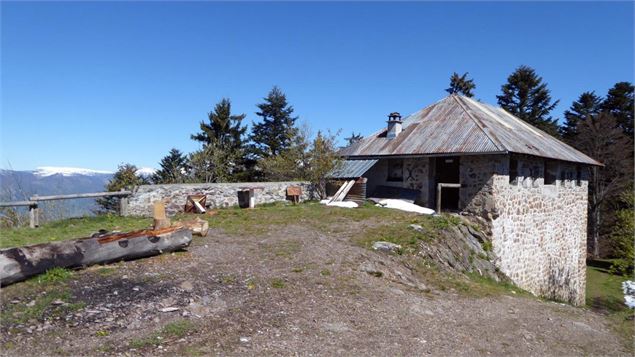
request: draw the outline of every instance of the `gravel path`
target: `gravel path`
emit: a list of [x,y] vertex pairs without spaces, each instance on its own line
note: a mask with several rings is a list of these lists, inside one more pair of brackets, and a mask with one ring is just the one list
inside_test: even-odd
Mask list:
[[[374,252],[351,244],[350,237],[373,222],[352,222],[336,228],[337,233],[321,232],[306,226],[286,225],[257,236],[232,236],[214,230],[205,238],[197,237],[188,252],[117,264],[111,269],[95,267],[76,273],[68,285],[73,302],[82,302],[86,305],[77,311],[56,316],[53,311],[44,313],[46,320],[2,326],[2,355],[337,355],[448,355],[457,356],[494,355],[553,355],[630,355],[618,337],[613,334],[604,317],[588,310],[522,296],[505,295],[477,298],[453,290],[440,291],[431,281],[424,281],[404,264],[401,257]],[[12,303],[27,303],[37,294],[15,285],[3,289],[2,310]],[[368,265],[382,271],[381,277],[366,272]]]

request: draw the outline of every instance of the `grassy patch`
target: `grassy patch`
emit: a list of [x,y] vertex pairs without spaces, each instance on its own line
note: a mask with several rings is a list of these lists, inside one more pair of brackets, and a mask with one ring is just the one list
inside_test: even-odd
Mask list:
[[[222,229],[225,233],[234,235],[261,234],[265,232],[271,227],[292,224],[298,224],[308,226],[321,231],[330,232],[337,228],[337,224],[351,220],[357,222],[372,219],[379,219],[401,217],[412,217],[412,215],[404,212],[367,205],[354,209],[327,207],[316,202],[310,202],[294,205],[280,202],[266,205],[259,205],[253,209],[242,209],[235,207],[217,210],[216,215],[204,217],[209,221],[210,228]],[[191,219],[191,215],[181,214],[176,219]]]
[[[420,241],[430,242],[440,237],[440,231],[451,227],[460,223],[460,218],[448,215],[442,215],[440,216],[406,216],[398,217],[384,225],[379,226],[367,229],[352,239],[357,244],[369,248],[377,241],[385,241],[401,245],[402,249],[398,254],[409,253],[414,253],[418,248]],[[410,227],[410,224],[415,224],[421,227],[420,231]]]
[[285,287],[285,283],[283,279],[279,278],[275,278],[271,280],[271,285],[273,288],[280,289]]
[[73,273],[72,271],[60,267],[56,267],[46,271],[44,274],[41,274],[31,279],[35,279],[38,283],[43,284],[55,283],[64,282],[68,280],[72,277]]
[[181,338],[195,331],[197,328],[196,324],[189,320],[177,320],[167,324],[160,330],[151,334],[151,335],[141,338],[129,340],[129,348],[140,349],[152,346],[157,346],[162,343],[164,343],[168,339],[172,340]]
[[633,320],[634,312],[625,305],[622,290],[621,283],[629,279],[634,280],[633,277],[615,275],[609,274],[606,268],[587,266],[587,273],[586,298],[586,303],[588,307],[595,311],[606,315],[612,322],[611,324],[618,334],[624,338],[629,348],[633,348],[632,342],[635,335],[635,328]]
[[323,269],[325,270],[320,271],[320,275],[323,276],[329,276],[331,275],[331,271],[327,269]]
[[27,227],[4,229],[0,230],[0,248],[12,247],[57,241],[75,238],[79,238],[89,236],[93,233],[103,229],[111,231],[113,230],[128,231],[142,229],[146,228],[152,224],[152,220],[147,218],[131,217],[122,217],[114,215],[99,215],[101,216],[76,218],[68,219],[46,223],[37,228],[33,229]]

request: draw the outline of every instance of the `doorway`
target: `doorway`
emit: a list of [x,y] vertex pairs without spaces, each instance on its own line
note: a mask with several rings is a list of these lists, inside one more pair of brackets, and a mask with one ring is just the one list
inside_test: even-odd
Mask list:
[[[436,195],[438,195],[437,188],[437,183],[451,183],[456,184],[460,183],[460,157],[437,157],[435,160],[435,180],[434,178],[435,201],[436,203]],[[448,211],[459,211],[459,188],[443,188],[441,196],[441,209]]]

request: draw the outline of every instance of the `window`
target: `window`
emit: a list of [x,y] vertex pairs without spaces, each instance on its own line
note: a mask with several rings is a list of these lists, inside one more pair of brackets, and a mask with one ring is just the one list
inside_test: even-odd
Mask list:
[[556,183],[558,171],[558,167],[557,162],[549,160],[548,160],[544,162],[544,184],[547,185],[553,185]]
[[394,159],[388,161],[388,172],[387,181],[403,181],[403,159]]
[[517,185],[518,175],[518,162],[516,158],[512,157],[510,157],[509,176],[509,183],[513,185]]

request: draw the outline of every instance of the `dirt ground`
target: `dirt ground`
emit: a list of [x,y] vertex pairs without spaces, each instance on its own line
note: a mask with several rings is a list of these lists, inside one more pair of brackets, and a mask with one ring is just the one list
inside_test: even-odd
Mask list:
[[[427,281],[408,267],[403,257],[372,251],[353,243],[351,238],[367,227],[377,223],[373,220],[342,222],[330,232],[303,225],[276,226],[263,233],[245,235],[229,234],[214,228],[206,238],[196,237],[188,251],[75,272],[65,283],[67,300],[55,301],[44,307],[43,318],[2,324],[2,356],[64,355],[339,355],[466,355],[540,355],[564,356],[579,355],[631,355],[624,341],[614,334],[604,317],[588,310],[542,300],[520,294],[504,293],[481,297],[451,288],[439,289],[434,281]],[[30,288],[25,282],[2,288],[2,311],[6,314],[14,305],[29,304],[47,294]]]

